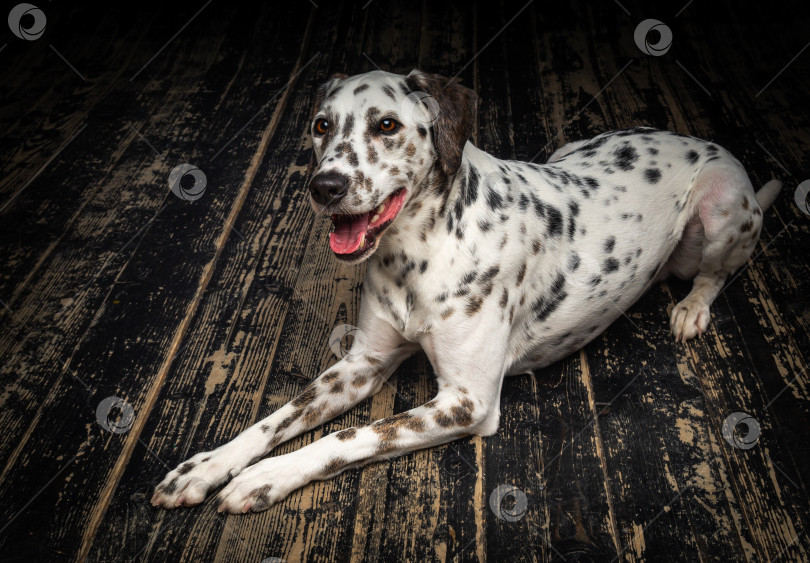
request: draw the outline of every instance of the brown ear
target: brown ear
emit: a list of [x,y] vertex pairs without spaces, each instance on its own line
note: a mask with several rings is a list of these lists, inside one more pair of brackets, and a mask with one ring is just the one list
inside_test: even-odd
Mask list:
[[413,70],[406,78],[407,85],[413,91],[422,91],[432,97],[438,112],[432,127],[433,140],[442,170],[449,175],[454,175],[460,166],[464,147],[473,132],[476,116],[477,95],[472,90],[462,86],[455,81],[439,75]]

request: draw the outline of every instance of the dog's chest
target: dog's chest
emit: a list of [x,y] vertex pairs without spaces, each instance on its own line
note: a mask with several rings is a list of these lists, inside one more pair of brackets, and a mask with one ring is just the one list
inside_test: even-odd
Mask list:
[[398,249],[389,253],[384,249],[374,258],[367,272],[364,284],[364,301],[370,301],[377,314],[385,318],[409,341],[417,342],[446,322],[459,319],[456,313],[461,312],[460,300],[469,293],[470,272],[474,271],[476,266],[468,254],[459,253],[457,248],[431,248],[430,244],[422,244]]

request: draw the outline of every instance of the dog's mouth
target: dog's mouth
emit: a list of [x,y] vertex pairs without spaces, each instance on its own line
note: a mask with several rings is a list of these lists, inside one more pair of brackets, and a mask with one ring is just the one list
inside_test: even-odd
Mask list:
[[376,209],[360,214],[332,214],[331,216],[334,226],[334,231],[330,233],[329,240],[330,247],[339,259],[349,261],[355,261],[368,255],[375,249],[381,234],[393,221],[402,208],[406,193],[405,188],[401,188],[385,199]]

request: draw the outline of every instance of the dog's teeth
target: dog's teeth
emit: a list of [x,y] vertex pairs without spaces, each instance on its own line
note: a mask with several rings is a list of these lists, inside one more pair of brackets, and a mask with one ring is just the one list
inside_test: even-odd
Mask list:
[[383,212],[385,208],[385,204],[383,203],[381,203],[376,210],[378,214],[384,213]]
[[371,223],[372,223],[376,222],[379,218],[379,214],[375,214],[371,219]]
[[365,241],[365,234],[362,234],[361,236],[360,243],[360,247],[362,247],[364,245]]

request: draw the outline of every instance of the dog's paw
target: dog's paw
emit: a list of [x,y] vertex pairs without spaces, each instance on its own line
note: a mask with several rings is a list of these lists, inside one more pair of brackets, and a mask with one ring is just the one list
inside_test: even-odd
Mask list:
[[221,449],[197,454],[167,474],[163,481],[157,486],[151,500],[152,505],[170,509],[182,506],[190,507],[200,504],[211,490],[240,472],[241,467],[235,467],[233,458],[224,454]]
[[288,458],[292,455],[288,454],[283,456],[265,459],[247,468],[230,482],[216,497],[219,505],[218,512],[228,512],[232,514],[239,514],[264,511],[274,504],[284,499],[293,491],[309,482],[300,468]]
[[688,297],[676,305],[671,314],[671,322],[670,327],[676,341],[684,342],[696,336],[701,336],[707,330],[710,319],[710,313],[709,306],[701,300]]

